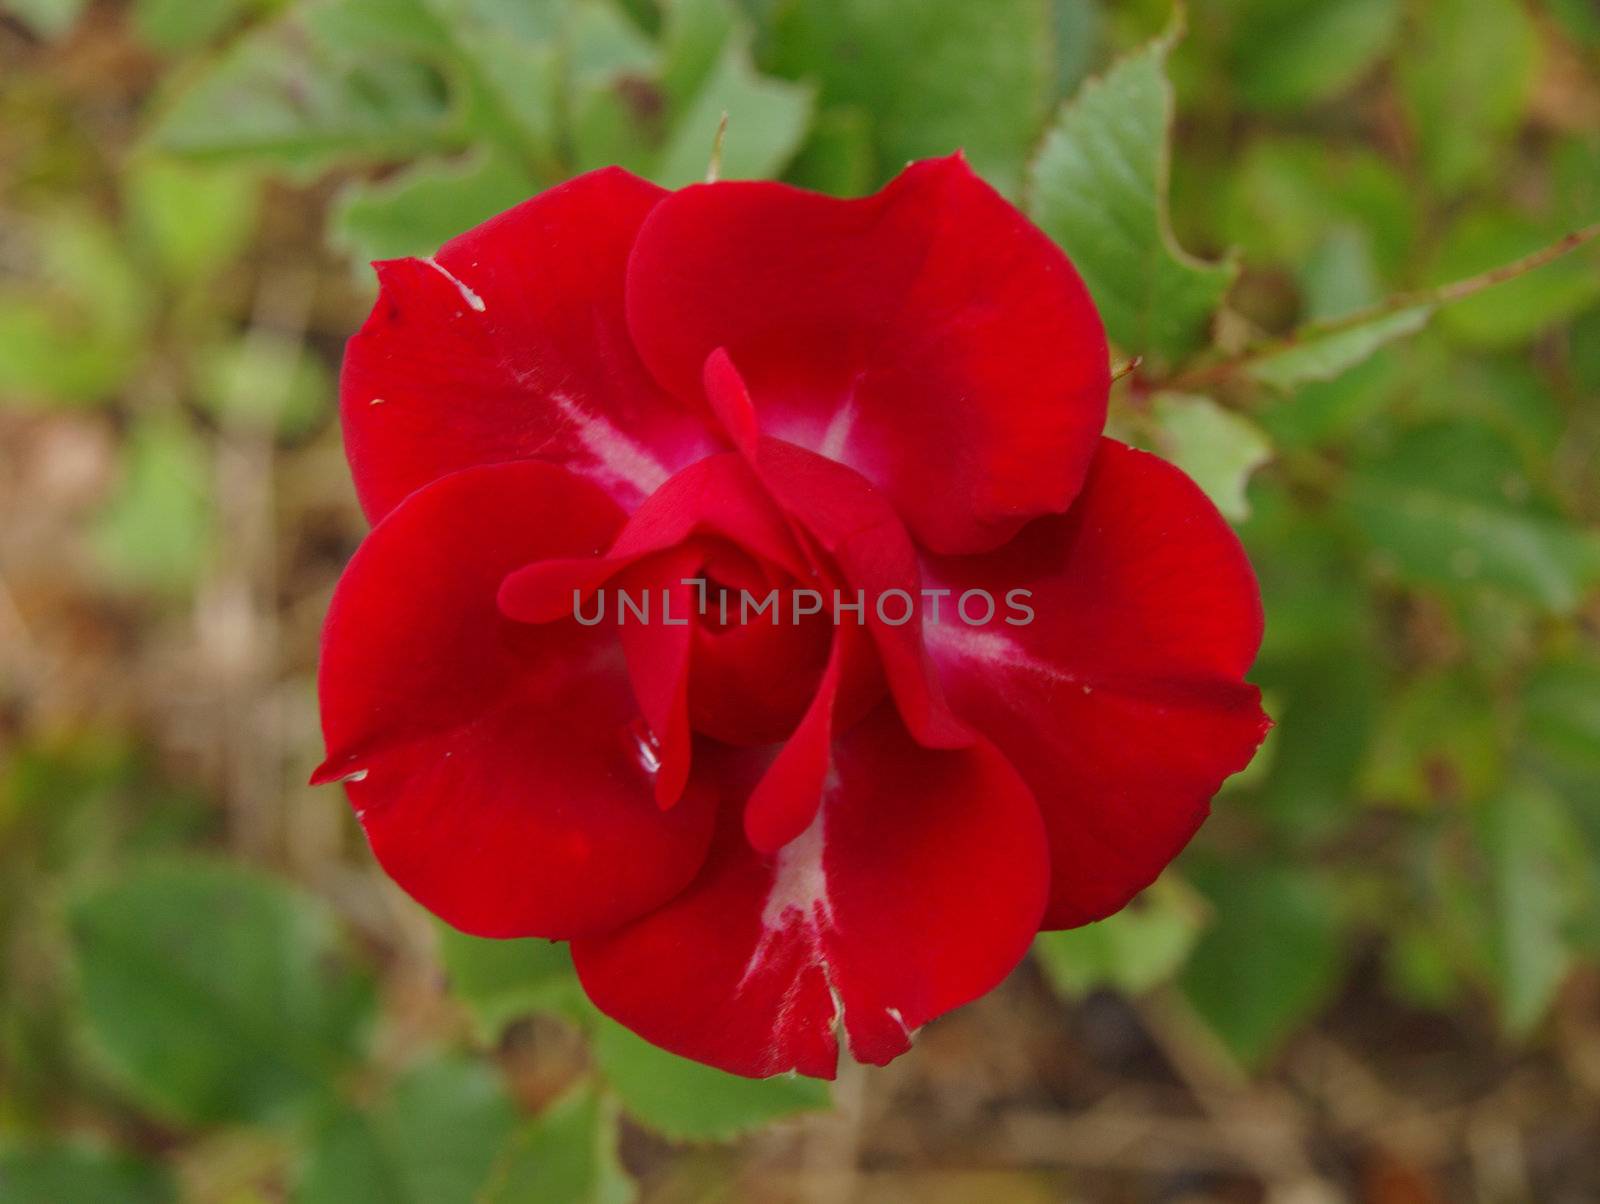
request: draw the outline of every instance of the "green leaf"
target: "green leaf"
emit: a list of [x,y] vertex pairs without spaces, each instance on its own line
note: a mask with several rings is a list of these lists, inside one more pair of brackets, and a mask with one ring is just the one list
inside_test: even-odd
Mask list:
[[1518,124],[1532,88],[1538,56],[1538,34],[1524,5],[1517,0],[1435,0],[1423,19],[1416,21],[1400,66],[1401,95],[1419,138],[1422,161],[1436,187],[1450,196],[1490,174]]
[[[1296,837],[1311,838],[1334,831],[1348,821],[1354,783],[1370,740],[1382,717],[1380,682],[1372,664],[1361,655],[1371,655],[1364,641],[1331,651],[1318,650],[1293,661],[1253,675],[1276,699],[1273,715],[1278,725],[1270,737],[1271,767],[1255,805],[1278,828]],[[1323,615],[1337,624],[1338,609]]]
[[661,36],[664,21],[662,9],[672,6],[673,0],[615,0],[619,8],[635,26],[651,37]]
[[[1600,806],[1595,805],[1600,777],[1600,659],[1592,650],[1567,652],[1539,666],[1528,681],[1522,697],[1522,749],[1530,771],[1545,786],[1559,793],[1568,805],[1574,825],[1582,829],[1592,863],[1600,863]],[[1600,879],[1591,871],[1588,878],[1591,915],[1600,916]]]
[[1054,94],[1053,33],[1049,0],[828,0],[787,0],[778,8],[774,67],[785,76],[818,81],[824,106],[857,106],[875,118],[879,177],[899,170],[907,161],[965,151],[975,170],[1002,191],[1014,196]]
[[1572,611],[1600,576],[1600,533],[1573,524],[1532,493],[1532,487],[1511,448],[1484,426],[1441,423],[1407,433],[1389,451],[1360,465],[1345,485],[1345,508],[1386,566],[1406,581],[1468,590],[1484,583],[1505,589],[1560,614]]
[[479,153],[460,163],[425,161],[382,183],[357,182],[346,189],[337,200],[332,221],[333,239],[361,261],[434,254],[445,241],[532,196],[539,187],[525,171],[501,155]]
[[5,0],[1,8],[17,17],[21,22],[43,37],[54,39],[63,35],[75,24],[89,0]]
[[582,23],[574,28],[576,96],[573,102],[573,140],[580,169],[617,163],[674,188],[705,179],[719,124],[725,112],[730,120],[722,158],[723,178],[765,178],[777,175],[793,157],[804,139],[812,105],[812,88],[759,74],[750,55],[748,30],[724,0],[689,0],[672,10],[661,55],[631,26],[614,13],[585,32]]
[[1190,1003],[1244,1063],[1258,1066],[1288,1034],[1328,1001],[1341,973],[1341,943],[1331,892],[1304,866],[1253,865],[1205,866],[1194,878],[1213,908],[1215,919],[1194,950],[1181,981]]
[[[616,164],[648,176],[658,167],[660,145],[665,133],[668,103],[657,81],[662,66],[658,50],[638,29],[608,4],[581,3],[572,10],[568,33],[568,56],[570,131],[576,167],[581,171]],[[709,159],[710,140],[704,144]]]
[[464,61],[470,62],[480,103],[470,123],[480,143],[496,144],[517,152],[545,181],[553,182],[567,173],[562,161],[564,132],[562,128],[562,60],[558,43],[532,44],[485,33],[472,36],[458,30],[456,37]]
[[1055,100],[1059,101],[1071,95],[1087,77],[1098,59],[1105,36],[1106,17],[1101,0],[1053,0],[1051,14],[1054,37],[1055,78],[1052,93]]
[[668,101],[680,111],[691,103],[721,63],[726,46],[743,32],[737,11],[728,0],[675,0],[668,9],[662,39],[661,88]]
[[[1266,626],[1262,657],[1270,663],[1297,662],[1311,656],[1347,654],[1362,642],[1368,619],[1368,600],[1358,572],[1358,562],[1341,530],[1327,522],[1322,507],[1309,506],[1279,483],[1258,490],[1250,519],[1242,525],[1241,536],[1251,554],[1273,622]],[[1375,658],[1363,654],[1354,658],[1360,664]]]
[[132,586],[161,591],[179,591],[193,585],[211,551],[214,521],[211,467],[206,446],[180,421],[162,417],[142,418],[132,429],[122,450],[122,477],[114,494],[95,517],[90,538],[98,559],[115,579]]
[[[501,150],[524,155],[544,176],[560,175],[563,57],[566,41],[565,8],[548,4],[507,4],[484,0],[426,0],[427,8],[437,21],[436,45],[450,48],[455,72],[465,77],[466,91],[474,99],[467,120],[481,142],[499,143]],[[585,6],[572,18],[576,21],[591,8]]]
[[119,232],[89,214],[69,209],[44,221],[37,232],[46,286],[56,289],[82,307],[94,326],[112,336],[140,337],[148,321],[151,306],[148,285],[129,256]]
[[1398,920],[1398,930],[1389,933],[1382,953],[1387,987],[1402,1000],[1416,1006],[1441,1011],[1448,1011],[1460,993],[1461,975],[1452,957],[1446,937],[1431,925],[1412,919]]
[[536,1011],[552,1011],[586,1020],[590,1013],[574,973],[567,945],[534,939],[494,940],[471,936],[439,923],[439,951],[453,993],[468,1007],[483,1037],[494,1041],[509,1023]]
[[1286,393],[1305,383],[1332,381],[1368,359],[1387,343],[1412,335],[1425,327],[1435,311],[1432,305],[1418,305],[1375,317],[1361,324],[1331,331],[1320,332],[1314,327],[1285,347],[1246,361],[1246,373],[1257,381]]
[[1442,798],[1453,801],[1480,797],[1500,785],[1505,767],[1505,743],[1494,711],[1484,705],[1482,684],[1459,673],[1431,674],[1387,690],[1383,722],[1369,748],[1362,774],[1361,794],[1426,809]]
[[594,1035],[594,1054],[602,1075],[617,1093],[626,1111],[643,1124],[672,1140],[722,1140],[787,1116],[829,1107],[829,1094],[825,1083],[792,1075],[756,1080],[737,1076],[667,1053],[610,1020],[602,1020]]
[[263,1121],[315,1103],[357,1052],[356,1036],[367,1015],[370,994],[345,961],[329,915],[312,900],[273,879],[219,863],[186,862],[144,866],[78,899],[71,910],[71,928],[89,1033],[134,1097],[161,1113],[192,1123]]
[[1491,799],[1480,814],[1479,837],[1489,864],[1492,907],[1489,948],[1505,1022],[1512,1034],[1527,1035],[1543,1017],[1571,964],[1571,951],[1564,932],[1574,913],[1574,884],[1593,873],[1578,851],[1581,847],[1558,802],[1549,792],[1524,782]]
[[853,197],[868,194],[877,182],[871,120],[863,110],[851,107],[838,107],[821,111],[812,123],[808,137],[784,177],[795,185],[836,196]]
[[613,1106],[589,1082],[575,1088],[517,1131],[501,1157],[483,1199],[489,1204],[628,1204],[638,1193],[617,1157],[617,1120]]
[[1152,449],[1184,470],[1204,491],[1225,517],[1238,523],[1250,515],[1245,491],[1252,473],[1271,458],[1272,448],[1265,434],[1249,419],[1223,408],[1208,397],[1165,392],[1153,398],[1151,413]]
[[1126,994],[1139,994],[1173,978],[1192,949],[1204,924],[1204,904],[1185,884],[1168,873],[1121,911],[1101,921],[1074,929],[1042,933],[1034,940],[1034,954],[1054,987],[1067,996],[1081,996],[1097,988],[1110,987]]
[[136,349],[119,338],[99,338],[74,331],[57,309],[23,295],[0,293],[0,396],[6,404],[40,402],[81,403],[99,401],[115,392],[137,363]]
[[1336,96],[1360,80],[1393,45],[1400,26],[1400,5],[1397,0],[1235,0],[1231,14],[1234,24],[1229,71],[1247,105],[1260,109],[1293,112]]
[[80,1145],[52,1144],[0,1149],[0,1199],[9,1204],[166,1204],[177,1199],[177,1188],[163,1168],[126,1155]]
[[206,44],[249,12],[263,7],[264,0],[137,0],[133,13],[133,26],[140,38],[153,47],[170,52],[189,50]]
[[426,65],[387,54],[354,54],[330,47],[309,31],[297,12],[247,34],[166,105],[147,137],[156,146],[194,159],[263,161],[307,172],[339,159],[376,161],[413,155],[446,144],[451,133],[452,115],[440,76]]
[[97,218],[66,205],[47,219],[15,223],[37,262],[29,265],[33,270],[0,283],[0,395],[26,401],[81,403],[103,400],[117,390],[143,357],[143,339],[149,318],[149,292],[115,230]]
[[730,40],[717,65],[673,129],[654,177],[666,187],[681,187],[705,178],[715,135],[723,112],[729,117],[722,157],[721,176],[728,179],[761,179],[777,175],[797,151],[805,135],[812,103],[810,88],[758,75],[742,40]]
[[[608,82],[622,76],[655,76],[660,66],[660,52],[656,45],[609,0],[572,0],[566,19],[566,34],[569,44],[570,68],[577,82]],[[506,10],[518,8],[515,0],[470,0],[480,5]],[[559,14],[562,10],[558,7],[546,11]]]
[[324,1118],[313,1139],[308,1163],[295,1197],[297,1204],[473,1204],[483,1198],[496,1158],[514,1128],[515,1111],[496,1072],[480,1062],[462,1059],[432,1061],[411,1069],[374,1103],[360,1108],[343,1108]]
[[1270,394],[1255,415],[1280,451],[1342,443],[1377,417],[1392,408],[1397,386],[1407,367],[1396,352],[1384,350],[1330,381],[1305,383],[1286,395]]
[[[1529,273],[1442,308],[1440,327],[1462,343],[1501,350],[1523,346],[1550,326],[1579,314],[1600,299],[1600,254],[1592,244]],[[1512,262],[1557,240],[1565,231],[1548,223],[1509,213],[1474,211],[1457,221],[1446,234],[1430,274],[1439,282],[1458,280]]]
[[236,169],[202,168],[168,159],[147,157],[132,164],[123,180],[130,222],[171,279],[184,282],[200,279],[224,266],[242,250],[254,230],[257,213],[257,182],[253,175]]
[[1225,174],[1221,187],[1225,203],[1221,217],[1222,236],[1241,247],[1248,261],[1281,270],[1283,262],[1304,263],[1335,229],[1355,227],[1370,240],[1376,267],[1383,276],[1395,277],[1407,267],[1415,252],[1418,223],[1418,192],[1393,165],[1365,146],[1343,144],[1329,138],[1256,137]]
[[[615,165],[647,177],[654,175],[659,159],[658,134],[655,110],[658,99],[649,83],[632,80],[620,80],[613,84],[587,92],[574,103],[572,134],[576,169],[584,171]],[[709,163],[711,142],[707,141],[705,151]]]
[[1589,0],[1545,0],[1545,4],[1565,29],[1570,37],[1584,45],[1592,47],[1600,46],[1600,13]]
[[1600,395],[1600,306],[1583,314],[1572,323],[1567,333],[1567,357],[1571,374],[1577,386],[1593,395]]
[[1103,78],[1089,82],[1063,109],[1033,165],[1031,214],[1071,257],[1092,292],[1112,341],[1125,351],[1174,364],[1207,343],[1211,318],[1238,272],[1235,263],[1206,264],[1179,249],[1171,233],[1166,206],[1173,96],[1164,65],[1177,33],[1172,32],[1117,62]]
[[[469,26],[484,30],[495,30],[502,36],[537,43],[557,38],[570,21],[583,25],[587,42],[604,41],[614,45],[626,42],[631,48],[648,44],[607,0],[408,0],[433,13],[442,29]],[[396,0],[376,0],[392,4]]]
[[197,402],[227,424],[288,435],[301,434],[313,428],[330,410],[335,385],[324,363],[302,344],[264,330],[255,330],[238,339],[210,346],[199,355],[196,367]]
[[1491,683],[1494,676],[1521,672],[1534,654],[1541,625],[1537,607],[1528,601],[1497,590],[1479,590],[1459,599],[1452,616],[1459,626],[1465,660],[1482,675],[1475,680],[1476,705],[1481,707],[1483,696],[1498,696]]
[[[1549,480],[1541,466],[1552,462],[1571,422],[1565,405],[1531,356],[1512,354],[1490,358],[1464,356],[1444,339],[1424,338],[1406,350],[1406,372],[1390,402],[1389,413],[1420,421],[1445,421],[1482,425],[1498,436],[1533,473],[1532,480]],[[1379,418],[1372,429],[1382,431],[1385,419]]]
[[380,52],[414,58],[439,55],[451,42],[451,32],[442,14],[437,18],[433,11],[447,0],[302,0],[296,13],[304,22],[316,44],[342,56]]
[[1343,222],[1331,227],[1317,243],[1296,274],[1304,302],[1303,321],[1321,323],[1342,319],[1376,304],[1384,292],[1373,251],[1373,240],[1365,228],[1353,222]]
[[1268,758],[1260,788],[1243,793],[1232,805],[1253,810],[1283,842],[1297,848],[1340,832],[1350,820],[1354,778],[1380,714],[1379,654],[1370,635],[1370,601],[1347,539],[1327,522],[1325,507],[1305,505],[1278,482],[1264,482],[1254,493],[1253,515],[1240,531],[1261,584],[1264,609],[1269,616],[1260,658],[1251,676],[1270,698],[1269,711],[1277,723],[1258,759]]
[[1587,788],[1600,778],[1600,662],[1595,657],[1569,654],[1540,665],[1530,678],[1523,693],[1524,723],[1531,745],[1545,761],[1561,765],[1571,775],[1573,782]]

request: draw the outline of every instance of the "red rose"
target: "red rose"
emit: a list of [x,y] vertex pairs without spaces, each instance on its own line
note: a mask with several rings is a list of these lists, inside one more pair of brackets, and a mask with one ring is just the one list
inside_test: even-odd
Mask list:
[[[995,986],[1038,932],[1110,915],[1153,879],[1195,832],[1223,778],[1247,764],[1268,726],[1255,688],[1243,682],[1262,634],[1258,590],[1238,541],[1199,490],[1170,464],[1101,437],[1109,386],[1105,334],[1086,290],[1063,253],[956,158],[914,164],[877,196],[844,202],[769,183],[720,183],[668,193],[617,169],[580,176],[456,238],[434,259],[379,263],[381,298],[348,349],[341,388],[345,441],[361,503],[376,526],[338,584],[325,630],[319,689],[329,755],[316,781],[343,779],[379,861],[423,905],[471,934],[569,939],[582,984],[599,1008],[666,1049],[742,1074],[834,1074],[838,1021],[856,1058],[881,1065],[907,1049],[915,1028]],[[657,602],[652,621],[589,621],[584,606],[628,593]],[[738,596],[775,598],[782,622],[718,613]]]

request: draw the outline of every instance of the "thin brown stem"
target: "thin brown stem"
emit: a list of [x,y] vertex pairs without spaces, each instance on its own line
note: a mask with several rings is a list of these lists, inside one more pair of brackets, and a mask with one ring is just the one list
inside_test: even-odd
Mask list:
[[1161,387],[1180,390],[1227,380],[1257,361],[1291,349],[1310,340],[1339,334],[1409,309],[1447,304],[1471,297],[1497,285],[1536,270],[1600,237],[1600,221],[1569,233],[1553,243],[1516,260],[1470,277],[1428,289],[1396,294],[1374,304],[1333,319],[1311,322],[1281,339],[1267,340],[1250,346],[1235,358],[1182,373]]

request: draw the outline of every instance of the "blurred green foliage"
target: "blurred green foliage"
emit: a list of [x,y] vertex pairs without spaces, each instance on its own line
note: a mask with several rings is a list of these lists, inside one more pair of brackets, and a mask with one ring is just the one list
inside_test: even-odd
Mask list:
[[[1181,997],[1244,1066],[1263,1067],[1334,999],[1356,964],[1380,966],[1386,993],[1420,1009],[1493,1004],[1508,1041],[1535,1041],[1571,968],[1600,961],[1600,267],[1593,246],[1462,300],[1427,291],[1523,257],[1600,215],[1600,19],[1579,0],[1194,0],[1186,37],[1157,0],[1105,7],[1093,0],[148,0],[89,13],[79,0],[7,0],[46,66],[5,82],[0,118],[22,133],[0,183],[0,403],[11,413],[105,412],[117,426],[115,482],[77,521],[99,584],[154,614],[181,614],[230,550],[212,459],[241,436],[286,448],[331,442],[334,346],[260,286],[267,207],[331,192],[324,231],[293,232],[334,263],[433,251],[442,240],[578,170],[617,162],[673,186],[704,176],[720,115],[730,116],[721,170],[858,195],[913,158],[957,149],[1071,253],[1097,298],[1120,359],[1142,359],[1114,394],[1113,430],[1184,465],[1237,525],[1262,578],[1269,627],[1257,673],[1279,727],[1175,872],[1110,921],[1039,939],[1038,964],[1067,998],[1103,989]],[[676,1060],[592,1014],[559,947],[437,934],[443,969],[471,1020],[458,1040],[397,1051],[373,956],[318,894],[197,850],[218,844],[213,814],[135,751],[139,739],[18,724],[0,733],[0,1199],[22,1203],[174,1200],[180,1184],[119,1139],[157,1125],[171,1142],[244,1127],[301,1201],[627,1200],[633,1190],[616,1157],[618,1113],[672,1138],[708,1141],[827,1103],[825,1088],[793,1080],[751,1083]],[[126,147],[106,163],[50,73],[50,43],[81,36],[132,40],[161,70]],[[530,1113],[485,1054],[535,1011],[586,1033],[593,1054],[558,1101]]]

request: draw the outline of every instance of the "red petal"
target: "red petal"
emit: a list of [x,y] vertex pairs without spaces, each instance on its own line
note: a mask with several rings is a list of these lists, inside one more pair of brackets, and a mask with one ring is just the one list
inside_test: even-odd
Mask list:
[[363,508],[375,522],[410,492],[451,471],[474,465],[534,457],[557,462],[594,481],[630,509],[676,470],[713,446],[706,426],[662,394],[632,348],[622,311],[625,268],[638,228],[664,192],[618,168],[586,174],[543,193],[449,242],[434,258],[377,263],[381,292],[370,318],[348,345],[341,384],[341,406],[346,446]]
[[[846,595],[859,590],[863,594],[865,626],[877,648],[885,677],[909,728],[919,741],[931,747],[957,747],[971,740],[971,732],[950,712],[921,642],[920,579],[915,550],[901,522],[882,494],[851,468],[780,440],[764,438],[757,445],[754,458],[757,472],[777,502],[827,552],[843,575]],[[901,624],[902,612],[911,616]]]
[[726,183],[688,188],[662,201],[642,226],[628,271],[627,318],[641,355],[660,381],[679,398],[705,407],[702,372],[713,350],[724,348],[744,373],[764,431],[849,464],[885,490],[920,542],[942,552],[970,552],[996,547],[1034,516],[1065,510],[1080,485],[1105,417],[1110,372],[1104,331],[1086,289],[1062,251],[954,156],[912,165],[877,196],[842,201],[772,183]]
[[760,1077],[789,1070],[832,1078],[837,1052],[833,1024],[840,1010],[851,1051],[857,1059],[882,1065],[909,1048],[913,1029],[993,988],[1027,951],[1045,901],[1048,874],[1042,826],[1030,794],[1004,759],[987,743],[956,751],[929,751],[912,742],[891,710],[883,707],[837,742],[835,773],[817,823],[773,858],[757,856],[744,839],[735,813],[727,813],[700,879],[670,904],[614,933],[575,941],[573,957],[584,987],[600,1009],[666,1049],[736,1073]]
[[665,809],[678,802],[688,782],[692,749],[688,702],[689,672],[692,646],[694,594],[682,580],[695,572],[705,557],[699,548],[689,546],[648,558],[618,580],[619,588],[637,599],[649,595],[649,623],[622,623],[617,629],[627,659],[630,681],[654,740],[659,766],[654,785],[657,804]]
[[720,425],[736,446],[746,455],[753,455],[759,434],[759,420],[745,382],[725,349],[718,347],[706,360],[703,371],[705,395]]
[[728,452],[702,458],[668,480],[640,506],[627,523],[603,561],[560,562],[552,560],[524,567],[508,576],[499,595],[506,615],[528,622],[545,622],[571,613],[574,589],[585,594],[646,555],[675,546],[695,534],[719,535],[798,576],[807,572],[803,555],[797,547],[784,518],[739,454]]
[[744,829],[751,844],[761,853],[771,854],[801,835],[812,822],[821,803],[831,759],[836,705],[844,678],[849,646],[862,642],[862,631],[853,625],[836,626],[827,664],[807,711],[749,797],[745,810]]
[[[696,629],[691,675],[690,706],[696,730],[727,743],[749,747],[786,740],[812,703],[828,661],[836,629],[825,613],[802,615],[799,624],[790,621],[797,610],[809,610],[812,597],[799,598],[791,581],[725,548],[703,568],[707,578],[706,617]],[[870,648],[862,648],[845,669],[846,693],[862,705],[853,705],[850,718],[857,718],[883,695],[882,677]],[[741,620],[740,613],[747,601],[751,611]],[[757,604],[766,607],[763,616],[753,613]]]
[[[683,663],[692,656],[687,704],[697,729],[720,740],[749,745],[784,739],[806,711],[828,655],[830,625],[821,613],[802,622],[739,621],[739,604],[729,609],[730,622],[721,621],[719,599],[711,599],[712,578],[732,572],[758,605],[776,590],[780,609],[767,611],[774,619],[794,613],[794,578],[812,584],[811,562],[786,517],[739,453],[722,453],[702,459],[674,476],[633,514],[604,560],[540,561],[508,575],[499,592],[503,613],[521,621],[541,623],[571,615],[577,598],[615,578],[617,590],[639,599],[646,590],[657,605],[663,589],[673,592],[673,613],[680,619],[706,605],[706,616],[689,627],[625,624],[616,597],[586,603],[585,616],[621,626],[638,694],[663,745],[663,772],[656,785],[664,806],[681,784],[675,750],[688,745],[671,734],[684,724]],[[845,665],[844,692],[850,719],[871,707],[865,696],[882,688],[869,656],[857,654]],[[907,543],[903,560],[914,571],[914,559]],[[702,586],[684,587],[684,578],[697,578]]]
[[[1105,439],[1077,503],[1066,516],[1036,521],[1007,547],[985,556],[929,560],[927,575],[957,595],[945,603],[944,622],[927,627],[929,647],[957,712],[995,741],[1034,789],[1049,829],[1053,861],[1052,896],[1045,927],[1071,927],[1111,914],[1152,881],[1195,833],[1223,779],[1247,765],[1269,726],[1255,687],[1242,682],[1262,639],[1262,616],[1256,580],[1235,535],[1201,492],[1181,471],[1157,458]],[[988,590],[1000,604],[1000,619],[980,629],[952,621],[951,608],[966,589]],[[1028,625],[1006,626],[1006,593],[1021,587],[1033,593],[1020,601],[1037,615]]]
[[629,520],[611,552],[615,556],[633,555],[670,546],[695,533],[718,535],[799,577],[807,573],[807,562],[795,541],[784,516],[740,453],[728,452],[707,457],[674,476]]
[[481,935],[565,937],[615,926],[670,898],[696,874],[710,838],[716,802],[702,791],[663,815],[652,799],[652,753],[638,744],[639,713],[613,631],[586,631],[571,621],[536,628],[501,617],[495,595],[506,570],[542,557],[596,554],[609,544],[623,516],[600,490],[551,465],[525,462],[464,470],[417,492],[379,524],[357,552],[335,591],[324,634],[319,687],[329,757],[316,780],[343,779],[379,862],[417,900],[453,925]]

